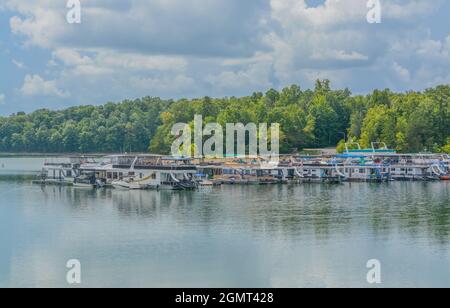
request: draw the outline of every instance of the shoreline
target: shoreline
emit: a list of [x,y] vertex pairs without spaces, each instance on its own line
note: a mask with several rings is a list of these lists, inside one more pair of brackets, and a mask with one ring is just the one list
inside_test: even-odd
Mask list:
[[[114,153],[88,153],[90,154],[82,153],[10,153],[0,152],[0,158],[13,158],[42,157],[64,157],[77,156],[101,157],[109,155],[111,155]],[[131,153],[134,154],[136,153]]]
[[[152,154],[150,153],[135,152],[117,153],[113,152],[109,153],[82,153],[78,152],[64,153],[37,153],[33,152],[29,153],[24,153],[0,152],[0,158],[9,158],[20,157],[24,158],[29,157],[70,157],[72,156],[77,157],[81,156],[94,157],[102,157],[110,155],[118,155],[122,154],[127,155],[139,155]],[[322,149],[305,149],[297,153],[281,154],[279,156],[292,155],[310,155],[314,156],[325,155],[333,155],[337,154],[328,148]]]

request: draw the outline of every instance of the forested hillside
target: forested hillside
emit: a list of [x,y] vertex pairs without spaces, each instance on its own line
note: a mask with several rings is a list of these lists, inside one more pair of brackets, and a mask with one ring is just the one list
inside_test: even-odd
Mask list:
[[187,99],[175,101],[147,97],[142,99],[115,104],[111,103],[101,106],[81,106],[59,111],[39,110],[29,114],[20,113],[7,117],[0,117],[0,152],[119,152],[130,151],[139,152],[168,153],[174,137],[170,133],[173,124],[180,122],[191,123],[195,114],[203,115],[204,123],[213,122],[224,123],[281,123],[281,149],[284,154],[310,147],[342,146],[342,140],[346,137],[358,141],[364,146],[369,146],[371,141],[382,141],[401,152],[438,151],[450,152],[450,85],[444,85],[421,92],[394,93],[389,90],[377,91],[365,96],[353,96],[349,89],[339,90],[332,90],[328,80],[316,82],[315,90],[302,90],[296,85],[285,88],[281,91],[271,90],[246,97]]

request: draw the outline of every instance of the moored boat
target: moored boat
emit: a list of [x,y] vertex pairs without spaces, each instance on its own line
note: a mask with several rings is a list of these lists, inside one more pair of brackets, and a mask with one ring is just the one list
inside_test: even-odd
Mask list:
[[197,171],[196,166],[192,164],[190,159],[184,158],[165,157],[160,155],[155,155],[141,154],[139,155],[116,155],[108,156],[101,165],[96,165],[82,166],[82,170],[93,172],[108,184],[116,188],[133,190],[142,189],[154,189],[183,190],[194,189],[198,186],[194,178]]
[[40,174],[37,180],[31,182],[35,184],[46,185],[53,185],[70,186],[74,184],[74,180],[81,175],[80,168],[82,164],[94,162],[94,158],[85,156],[74,156],[70,157],[49,158],[45,161]]
[[94,173],[89,173],[91,174],[83,174],[75,178],[73,182],[73,186],[76,188],[86,188],[90,189],[95,188],[99,188],[104,187],[104,183],[103,181],[96,178]]

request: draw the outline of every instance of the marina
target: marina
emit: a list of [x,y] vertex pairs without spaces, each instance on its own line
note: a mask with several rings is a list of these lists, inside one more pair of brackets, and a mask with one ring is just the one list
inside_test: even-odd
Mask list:
[[[3,224],[9,231],[2,242],[0,257],[7,264],[0,269],[0,286],[55,287],[65,284],[67,259],[78,258],[83,266],[83,287],[218,287],[366,287],[366,261],[375,257],[383,263],[383,287],[449,286],[449,181],[433,179],[391,179],[387,181],[368,180],[371,170],[381,168],[392,174],[388,159],[359,153],[345,153],[324,156],[302,155],[281,156],[277,165],[266,158],[189,159],[176,159],[162,155],[127,154],[95,156],[0,158],[0,189],[3,193],[0,208]],[[143,187],[113,187],[120,179],[133,183],[140,180],[153,173],[174,174],[182,181],[185,173],[191,174],[197,184],[194,189]],[[438,159],[441,170],[449,164],[441,154],[415,154],[416,164],[436,165]],[[47,174],[44,185],[31,183],[43,174]],[[368,166],[365,173],[354,173],[364,164]],[[397,154],[389,153],[392,162],[400,161]],[[363,155],[364,159],[346,156]]]
[[223,185],[259,185],[311,183],[340,184],[344,182],[356,182],[379,183],[395,181],[444,181],[450,179],[450,160],[447,154],[398,154],[384,145],[379,149],[374,142],[371,149],[361,149],[358,144],[355,150],[346,149],[343,154],[314,156],[306,155],[281,155],[276,162],[270,157],[257,157],[247,158],[231,157],[219,159],[173,157],[148,154],[129,154],[109,155],[99,159],[95,157],[81,156],[56,159],[52,158],[45,162],[40,175],[33,183],[43,185],[67,185],[82,188],[101,188],[108,187],[117,189],[134,190],[154,189],[159,190],[195,190],[201,187]]
[[[0,211],[5,232],[1,242],[0,257],[4,265],[0,269],[0,287],[66,287],[67,259],[79,259],[83,266],[82,287],[226,287],[230,288],[243,287],[368,287],[366,261],[373,258],[380,259],[383,267],[383,287],[447,287],[450,282],[449,203],[450,187],[446,181],[395,181],[373,185],[361,182],[344,182],[340,185],[324,185],[306,182],[299,185],[221,185],[208,190],[190,191],[103,189],[82,189],[68,186],[32,185],[31,180],[38,172],[44,159],[34,160],[22,159],[2,159],[5,166],[0,181],[2,196]],[[9,175],[15,170],[21,171],[19,175]],[[21,175],[28,169],[29,176]]]

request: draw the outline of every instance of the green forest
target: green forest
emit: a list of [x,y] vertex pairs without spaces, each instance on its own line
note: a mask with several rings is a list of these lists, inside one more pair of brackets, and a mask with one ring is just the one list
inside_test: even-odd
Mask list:
[[227,123],[280,123],[280,147],[281,153],[292,153],[306,148],[333,147],[337,146],[339,150],[343,149],[344,139],[351,139],[360,143],[364,147],[370,146],[371,142],[383,142],[401,152],[450,152],[450,85],[442,85],[419,92],[394,93],[388,89],[375,91],[367,95],[353,95],[349,89],[333,90],[328,80],[318,80],[314,89],[303,90],[295,84],[279,91],[271,89],[264,93],[257,92],[248,97],[239,97],[166,100],[150,97],[96,106],[80,106],[58,111],[43,109],[27,114],[19,112],[8,117],[0,117],[0,152],[27,153],[89,153],[146,152],[167,154],[175,137],[170,134],[174,123],[192,123],[195,114],[203,115],[204,123],[217,122],[223,125]]

